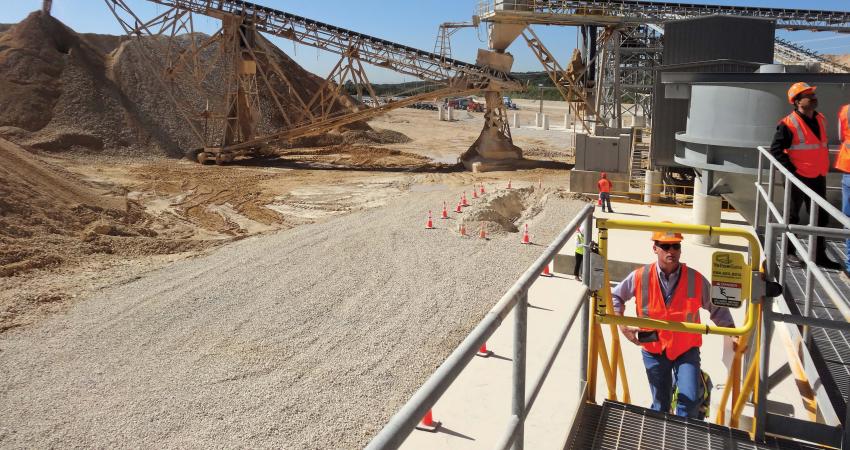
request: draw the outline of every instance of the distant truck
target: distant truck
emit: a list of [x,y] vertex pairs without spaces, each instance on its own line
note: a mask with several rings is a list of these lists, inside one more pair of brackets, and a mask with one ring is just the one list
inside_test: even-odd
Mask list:
[[519,110],[518,106],[514,103],[512,101],[511,97],[507,96],[503,96],[503,103],[506,109],[513,110]]

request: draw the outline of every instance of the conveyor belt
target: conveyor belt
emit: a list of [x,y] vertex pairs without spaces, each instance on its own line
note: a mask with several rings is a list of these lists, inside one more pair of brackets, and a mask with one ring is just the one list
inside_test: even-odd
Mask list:
[[[850,333],[837,330],[812,329],[812,340],[808,348],[834,409],[840,418],[845,417],[845,400],[850,392]],[[785,293],[784,297],[789,300],[789,308],[793,313],[800,314],[804,307],[805,281],[805,269],[788,267],[786,272]],[[844,319],[824,291],[815,285],[811,305],[811,316],[819,318],[838,320]],[[840,273],[835,271],[823,271],[846,301],[850,302],[850,286],[842,279]],[[833,241],[827,241],[828,253],[834,261],[842,261],[844,244]]]
[[746,432],[697,420],[683,418],[653,411],[642,407],[607,401],[602,406],[591,404],[585,404],[576,419],[564,449],[656,449],[660,450],[723,449],[755,450],[760,449],[816,449],[821,447],[772,437],[768,437],[765,443],[753,443]]

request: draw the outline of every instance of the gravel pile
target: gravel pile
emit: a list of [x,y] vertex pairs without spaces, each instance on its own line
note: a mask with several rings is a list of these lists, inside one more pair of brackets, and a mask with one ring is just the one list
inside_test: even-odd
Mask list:
[[[437,218],[443,201],[458,198],[460,191],[412,192],[379,209],[362,211],[324,222],[236,242],[210,255],[177,263],[126,285],[116,286],[33,328],[7,331],[0,340],[0,447],[207,447],[362,448],[469,332],[584,204],[553,193],[525,193],[525,209],[538,214],[521,213],[538,245],[521,246],[519,233],[498,233],[489,240],[460,237],[454,232],[458,214],[445,221]],[[424,230],[427,210],[433,208],[437,230]],[[506,195],[497,191],[474,203]]]

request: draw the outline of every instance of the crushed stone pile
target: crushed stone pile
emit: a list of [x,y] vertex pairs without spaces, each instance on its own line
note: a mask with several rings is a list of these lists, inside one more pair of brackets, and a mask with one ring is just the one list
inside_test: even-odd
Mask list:
[[[0,121],[0,136],[32,148],[49,152],[76,151],[101,154],[170,156],[181,157],[187,149],[198,148],[202,145],[177,109],[163,92],[155,71],[163,67],[150,60],[161,56],[151,52],[155,45],[144,45],[124,37],[77,33],[54,18],[35,11],[20,23],[0,28]],[[323,83],[323,79],[308,72],[260,36],[274,52],[260,57],[271,59],[280,67],[302,98],[310,99]],[[390,133],[376,132],[362,122],[330,134],[331,144],[396,142],[403,138]],[[202,86],[182,83],[176,93],[183,101],[221,103],[224,89],[217,81],[222,79],[219,66]],[[259,134],[267,134],[280,129],[285,124],[265,87],[261,82]],[[207,37],[198,33],[177,37],[177,45],[187,46]],[[294,111],[296,99],[284,96],[282,108]],[[341,108],[354,102],[350,97],[341,97],[335,108]],[[216,49],[210,48],[201,57],[214,59]],[[279,81],[275,90],[287,92]],[[351,136],[345,131],[356,131]]]

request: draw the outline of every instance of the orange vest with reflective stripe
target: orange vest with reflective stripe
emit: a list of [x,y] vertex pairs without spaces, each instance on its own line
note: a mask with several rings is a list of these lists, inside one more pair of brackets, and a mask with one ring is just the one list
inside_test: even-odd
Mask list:
[[612,183],[606,178],[603,178],[598,181],[598,186],[599,192],[610,192]]
[[820,130],[820,139],[802,119],[794,111],[780,121],[792,132],[793,138],[791,147],[785,150],[800,176],[808,178],[813,178],[827,175],[829,168],[829,154],[826,131],[825,118],[822,113],[815,113]]
[[848,121],[848,105],[844,105],[839,112],[839,127],[843,141],[835,164],[835,168],[846,173],[850,173],[850,121]]
[[[695,323],[700,323],[699,310],[701,306],[703,280],[702,275],[695,271],[687,268],[685,264],[681,264],[679,279],[673,292],[669,307],[665,302],[655,263],[637,269],[635,275],[635,287],[636,309],[637,316],[655,319]],[[692,348],[701,346],[702,339],[700,334],[677,332],[665,330],[658,330],[659,341],[642,344],[643,348],[650,353],[659,354],[666,350],[667,359],[674,360]]]

